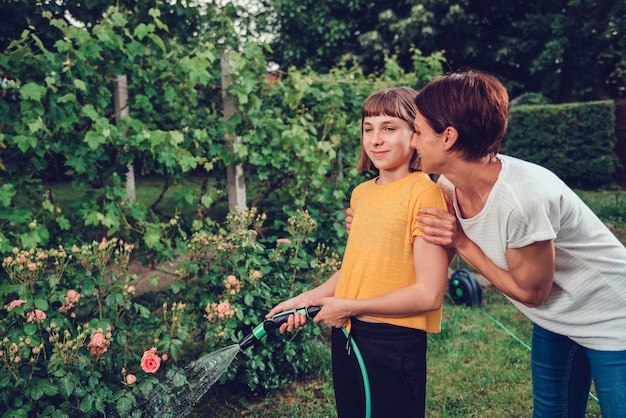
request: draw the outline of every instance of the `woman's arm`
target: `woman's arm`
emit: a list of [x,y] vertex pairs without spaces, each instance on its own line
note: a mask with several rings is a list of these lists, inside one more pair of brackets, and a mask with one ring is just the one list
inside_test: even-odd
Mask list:
[[423,237],[425,241],[454,249],[459,256],[479,272],[497,288],[511,298],[530,307],[536,307],[542,304],[549,296],[553,282],[555,266],[555,253],[554,244],[552,240],[536,242],[528,246],[517,249],[506,249],[506,255],[508,270],[502,269],[486,256],[480,247],[468,238],[457,223],[455,215],[439,209],[431,208],[422,208],[417,219],[420,223],[419,229],[423,232]]

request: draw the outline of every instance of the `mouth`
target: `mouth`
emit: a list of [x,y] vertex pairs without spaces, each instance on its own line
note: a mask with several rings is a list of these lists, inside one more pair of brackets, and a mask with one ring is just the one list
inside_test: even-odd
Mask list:
[[383,156],[388,152],[386,151],[371,151],[371,152],[372,157],[379,157]]

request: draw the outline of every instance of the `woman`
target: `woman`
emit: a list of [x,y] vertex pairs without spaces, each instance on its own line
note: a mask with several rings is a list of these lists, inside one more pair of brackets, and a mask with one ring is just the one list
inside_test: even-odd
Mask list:
[[497,153],[507,125],[509,99],[506,90],[494,76],[471,70],[442,76],[425,86],[416,97],[417,111],[413,144],[421,157],[423,172],[441,174],[438,182],[450,199],[449,212],[436,208],[422,208],[417,218],[425,241],[452,249],[508,297],[534,324],[531,357],[535,417],[584,417],[590,384],[593,379],[604,418],[626,418],[626,249],[570,188],[551,172],[537,165]]

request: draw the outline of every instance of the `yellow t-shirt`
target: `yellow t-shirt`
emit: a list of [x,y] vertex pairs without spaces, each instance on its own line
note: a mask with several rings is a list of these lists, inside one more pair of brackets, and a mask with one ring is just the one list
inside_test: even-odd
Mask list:
[[[363,299],[380,295],[414,284],[420,278],[416,276],[412,245],[415,237],[420,235],[415,218],[420,207],[446,208],[445,198],[440,188],[423,172],[415,172],[401,179],[386,185],[377,185],[374,179],[363,183],[356,187],[352,193],[350,206],[355,213],[342,263],[340,275],[335,291],[335,297],[354,299]],[[441,309],[413,316],[396,318],[367,316],[386,323],[438,333],[441,329]]]

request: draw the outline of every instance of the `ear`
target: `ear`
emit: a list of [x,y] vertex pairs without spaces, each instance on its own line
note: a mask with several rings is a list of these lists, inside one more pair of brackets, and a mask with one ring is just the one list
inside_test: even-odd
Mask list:
[[458,138],[458,132],[455,127],[449,126],[447,127],[446,127],[443,133],[444,141],[444,146],[446,151],[452,148],[452,147],[456,142]]

